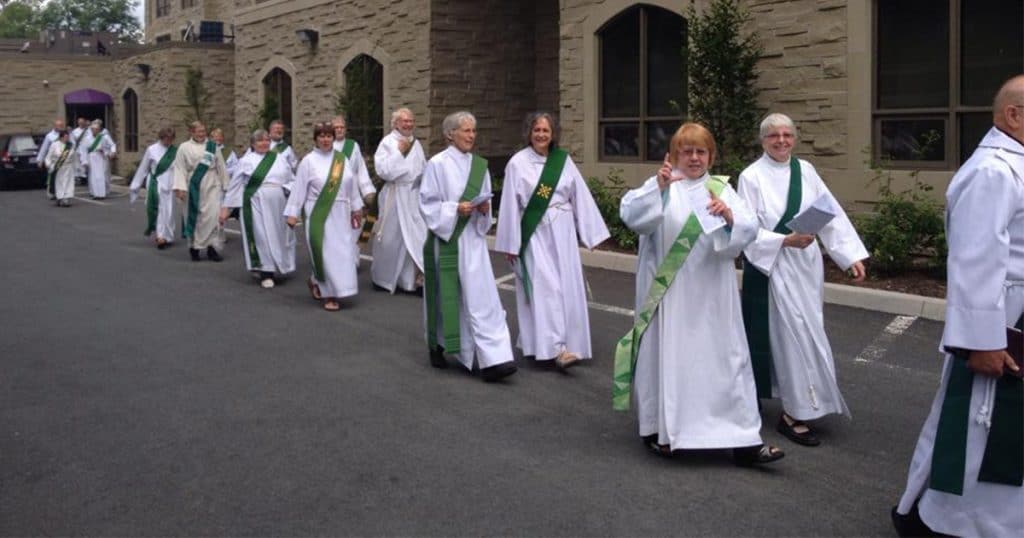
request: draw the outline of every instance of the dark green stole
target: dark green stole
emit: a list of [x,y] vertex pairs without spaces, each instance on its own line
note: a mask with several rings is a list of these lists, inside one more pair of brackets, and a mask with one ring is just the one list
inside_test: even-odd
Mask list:
[[[146,209],[147,213],[147,227],[143,235],[148,236],[155,231],[159,205],[158,183],[157,178],[168,170],[173,163],[178,148],[174,145],[170,145],[167,149],[154,170],[150,174],[147,189]],[[169,240],[173,238],[166,238]]]
[[341,151],[347,159],[351,159],[354,150],[355,142],[351,139],[346,139],[342,144]]
[[[741,295],[742,313],[752,364],[758,398],[771,398],[771,381],[772,357],[769,330],[769,277],[753,266],[744,256]],[[773,231],[776,233],[788,235],[791,231],[786,225],[799,211],[802,200],[802,179],[799,158],[790,157],[790,174],[786,208]]]
[[262,267],[254,236],[253,221],[251,199],[258,190],[276,160],[277,152],[267,152],[250,177],[244,189],[242,210],[246,239],[246,243],[252,268],[258,268]]
[[532,286],[527,266],[526,257],[527,247],[532,236],[547,210],[552,196],[561,176],[568,154],[564,149],[552,149],[549,154],[542,170],[539,181],[535,187],[522,216],[521,225],[521,245],[518,253],[522,276],[522,283],[527,302],[531,302],[532,294]]
[[88,149],[86,153],[91,153],[95,151],[99,146],[102,141],[104,135],[102,131],[94,138],[94,140]]
[[[621,411],[629,409],[632,383],[641,340],[662,300],[686,261],[690,252],[703,232],[697,217],[692,212],[657,268],[642,309],[638,314],[635,324],[617,343],[614,356],[613,371],[613,409]],[[707,188],[717,196],[724,190],[728,180],[726,176],[712,176],[706,183]]]
[[56,174],[66,161],[71,151],[71,144],[65,142],[65,147],[62,151],[60,156],[53,166],[47,173],[47,191],[52,191],[53,182]]
[[184,226],[183,235],[186,238],[192,238],[194,234],[194,230],[199,210],[200,186],[202,181],[210,166],[213,165],[216,157],[216,144],[211,140],[207,138],[205,148],[205,154],[202,161],[197,165],[190,178],[188,187],[189,191],[188,210],[187,219]]
[[[974,374],[967,366],[967,353],[954,353],[952,360],[946,390],[936,431],[929,485],[930,489],[962,496],[965,469],[970,407]],[[1005,373],[996,380],[996,389],[986,446],[977,481],[1020,487],[1024,484],[1024,397],[1024,383],[1022,379]],[[1024,316],[1016,325],[1024,331]]]
[[88,130],[88,128],[84,128],[75,139],[74,143],[74,147],[77,149],[80,145],[81,141]]
[[326,220],[332,209],[338,192],[340,188],[345,165],[345,156],[340,152],[334,150],[332,161],[327,178],[310,214],[308,226],[309,243],[312,254],[313,273],[316,279],[322,283],[325,279],[325,274],[323,260],[323,244]]
[[[428,235],[424,246],[425,292],[427,319],[428,347],[433,351],[438,348],[437,335],[438,314],[440,314],[444,335],[444,348],[447,353],[458,354],[461,349],[459,310],[460,288],[458,268],[459,260],[459,252],[458,241],[471,216],[459,216],[454,230],[448,241],[444,241],[428,230]],[[480,193],[487,168],[487,160],[473,154],[467,183],[459,202],[470,201]],[[435,243],[439,244],[439,253],[435,262]]]
[[283,154],[289,147],[288,143],[283,140],[280,143],[275,146],[273,151],[274,151],[279,154]]

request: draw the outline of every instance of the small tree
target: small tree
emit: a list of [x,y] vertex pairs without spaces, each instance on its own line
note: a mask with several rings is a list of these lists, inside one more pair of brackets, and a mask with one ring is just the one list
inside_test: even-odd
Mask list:
[[683,51],[686,72],[689,76],[689,111],[692,118],[708,127],[715,137],[718,148],[718,154],[714,168],[715,172],[725,174],[735,179],[743,168],[757,156],[756,126],[763,112],[758,106],[757,100],[759,92],[755,86],[758,77],[756,66],[763,50],[755,33],[744,34],[742,27],[751,20],[750,13],[741,8],[737,0],[712,0],[704,13],[698,13],[692,1],[687,11],[688,27],[688,45]]
[[270,93],[267,93],[261,106],[256,115],[250,123],[249,128],[250,132],[260,129],[268,129],[271,121],[280,118],[280,105],[277,97]]
[[187,124],[197,120],[205,122],[205,114],[209,101],[210,96],[205,86],[201,69],[189,67],[185,73],[185,98],[187,110],[185,116],[185,120]]

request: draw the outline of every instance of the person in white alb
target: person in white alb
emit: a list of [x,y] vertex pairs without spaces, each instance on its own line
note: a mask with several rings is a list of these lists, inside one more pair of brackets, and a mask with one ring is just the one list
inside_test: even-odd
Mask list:
[[96,119],[91,124],[89,130],[83,138],[82,143],[76,148],[79,153],[80,160],[87,170],[89,192],[93,199],[102,199],[106,198],[110,184],[111,174],[110,160],[116,158],[117,154],[116,144],[108,131],[104,129],[102,120]]

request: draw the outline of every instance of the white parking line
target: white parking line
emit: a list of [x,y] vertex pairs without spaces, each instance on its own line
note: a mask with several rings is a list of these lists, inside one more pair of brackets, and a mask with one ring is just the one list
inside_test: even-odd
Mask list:
[[878,335],[878,336],[855,357],[854,362],[867,364],[874,363],[883,357],[887,352],[888,347],[901,335],[917,320],[917,316],[896,316]]

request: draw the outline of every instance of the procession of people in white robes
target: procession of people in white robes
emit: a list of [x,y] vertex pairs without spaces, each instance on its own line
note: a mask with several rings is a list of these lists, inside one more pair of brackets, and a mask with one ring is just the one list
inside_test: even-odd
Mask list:
[[399,289],[409,292],[415,291],[422,286],[423,260],[423,245],[426,239],[426,226],[419,210],[419,188],[426,162],[422,146],[412,133],[415,126],[412,114],[408,109],[399,109],[392,121],[393,131],[382,139],[374,155],[375,172],[385,182],[378,196],[378,216],[371,233],[370,243],[373,260],[371,266],[371,279],[374,284],[392,293]]

